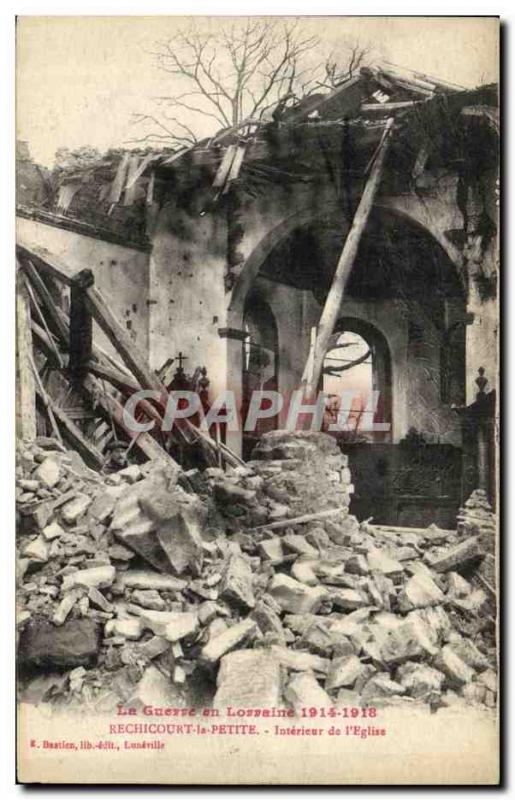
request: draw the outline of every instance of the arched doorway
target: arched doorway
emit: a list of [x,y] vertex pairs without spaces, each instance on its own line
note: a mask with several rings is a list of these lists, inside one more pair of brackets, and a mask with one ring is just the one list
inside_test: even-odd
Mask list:
[[392,388],[390,352],[385,336],[374,326],[360,319],[342,318],[338,321],[324,363],[322,387],[328,397],[325,427],[335,423],[339,417],[346,420],[346,430],[334,434],[344,442],[390,442],[392,438]]
[[[278,389],[279,352],[277,323],[269,305],[260,296],[257,292],[251,292],[246,300],[243,318],[243,326],[244,338],[242,344],[242,419],[246,419],[249,405],[253,392]],[[278,427],[277,417],[271,417],[257,420],[256,430],[244,435],[244,451],[245,455],[249,454],[260,435]],[[267,401],[263,401],[265,409]]]

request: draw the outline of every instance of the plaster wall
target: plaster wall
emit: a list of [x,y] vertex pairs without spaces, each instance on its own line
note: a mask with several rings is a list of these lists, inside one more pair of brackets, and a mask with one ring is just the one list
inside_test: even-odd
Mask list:
[[224,286],[226,229],[223,218],[210,214],[187,214],[171,204],[162,209],[154,232],[150,268],[149,308],[150,366],[156,370],[170,358],[175,358],[180,351],[186,356],[185,371],[190,374],[198,366],[206,366],[211,383],[210,392],[213,396],[226,388],[227,360],[227,342],[218,332],[227,326],[226,301]]
[[[63,229],[59,227],[34,220],[17,217],[17,238],[20,243],[28,247],[32,245],[43,248],[69,266],[69,274],[72,275],[86,268],[91,269],[95,278],[95,284],[109,304],[110,308],[142,353],[147,359],[149,350],[148,307],[149,253],[144,252]],[[94,328],[94,339],[99,345],[114,355],[115,350],[103,333],[95,323]]]

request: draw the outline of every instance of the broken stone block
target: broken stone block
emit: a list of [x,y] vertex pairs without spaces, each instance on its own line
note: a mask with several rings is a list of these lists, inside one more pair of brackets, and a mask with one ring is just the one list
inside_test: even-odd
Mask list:
[[301,556],[294,563],[291,568],[291,576],[296,580],[309,586],[317,586],[320,582],[315,571],[318,562],[310,559],[305,561]]
[[343,687],[352,687],[361,673],[363,669],[361,662],[356,655],[350,655],[333,659],[328,671],[325,687],[327,691]]
[[434,662],[435,666],[445,674],[451,687],[458,688],[467,683],[471,682],[475,675],[474,670],[470,667],[460,658],[451,645],[444,645]]
[[387,639],[380,647],[380,661],[389,667],[414,658],[432,656],[436,655],[438,651],[436,644],[436,636],[431,629],[420,616],[414,616],[414,611],[401,624],[389,631]]
[[406,692],[405,687],[399,683],[391,679],[388,673],[377,673],[368,680],[361,691],[362,700],[369,702],[374,698],[389,698],[393,696],[402,695]]
[[145,589],[171,592],[180,591],[187,586],[187,582],[174,576],[164,575],[158,573],[142,570],[129,570],[117,575],[117,581],[123,588],[127,587],[135,589]]
[[46,562],[49,557],[49,545],[45,538],[41,535],[29,543],[23,550],[23,555],[27,558],[42,562]]
[[143,632],[144,626],[142,619],[133,617],[129,618],[108,620],[105,626],[105,634],[109,636],[119,636],[131,640],[137,640],[141,638]]
[[47,456],[40,464],[33,473],[34,478],[38,481],[45,487],[48,489],[52,489],[59,481],[61,476],[61,471],[60,466],[57,460]]
[[217,617],[219,613],[219,608],[216,602],[207,600],[198,607],[198,615],[200,624],[204,625],[208,625],[211,621]]
[[138,465],[134,464],[127,467],[121,470],[117,473],[119,477],[131,484],[139,480],[142,476],[141,469]]
[[196,632],[198,628],[198,617],[196,613],[192,612],[168,611],[156,611],[144,609],[139,609],[135,606],[129,607],[140,615],[143,625],[157,635],[161,636],[171,642],[175,642]]
[[296,675],[291,679],[286,688],[284,694],[285,698],[291,705],[297,714],[301,714],[301,709],[308,707],[327,708],[332,705],[331,698],[327,693],[320,685],[313,674],[308,672],[303,672]]
[[440,693],[443,681],[445,680],[445,675],[438,670],[425,664],[411,662],[407,662],[399,666],[396,672],[395,680],[402,685],[411,697],[425,699],[433,693]]
[[368,551],[367,555],[368,565],[371,571],[377,571],[393,579],[401,577],[404,571],[403,565],[397,560],[390,557],[383,551],[377,548],[373,548]]
[[84,596],[84,590],[81,588],[75,588],[66,593],[54,613],[52,619],[53,624],[58,626],[63,624],[74,606]]
[[434,606],[423,609],[416,612],[412,612],[413,617],[418,616],[427,624],[434,635],[435,643],[448,642],[452,629],[452,624],[448,615],[443,606]]
[[63,529],[57,522],[53,522],[44,528],[42,532],[43,537],[48,541],[51,541],[59,537],[65,533]]
[[478,589],[474,589],[468,596],[461,598],[455,598],[452,600],[452,604],[455,608],[474,616],[480,615],[485,612],[489,602],[488,595],[480,588]]
[[420,573],[418,573],[411,577],[404,586],[398,596],[398,607],[401,612],[407,612],[414,609],[437,605],[441,604],[445,598],[443,593],[432,579]]
[[132,599],[133,602],[145,608],[153,610],[161,611],[166,608],[166,603],[155,589],[138,589],[133,592]]
[[350,557],[345,563],[345,571],[353,574],[362,575],[366,575],[370,572],[370,568],[366,558],[361,554],[357,554]]
[[281,699],[281,677],[279,665],[271,653],[265,650],[253,649],[235,651],[224,656],[221,661],[217,679],[218,688],[213,703],[213,707],[223,710],[230,706],[237,708],[271,708],[280,705]]
[[211,638],[206,645],[202,648],[201,657],[205,662],[212,663],[216,663],[223,656],[227,653],[239,647],[257,635],[258,630],[256,622],[250,619],[246,619],[228,628],[215,637]]
[[454,652],[469,666],[474,669],[483,670],[489,668],[489,663],[488,659],[477,647],[470,639],[457,636],[451,642]]
[[270,603],[263,599],[257,603],[255,607],[251,613],[250,617],[256,621],[262,634],[270,634],[277,638],[275,639],[282,643],[285,635],[283,629],[280,618]]
[[315,621],[303,633],[299,641],[299,647],[308,650],[312,653],[316,653],[326,657],[332,654],[334,644],[334,640],[326,622]]
[[117,498],[110,492],[106,491],[96,496],[89,508],[89,514],[99,522],[101,523],[105,523],[113,513]]
[[41,620],[33,620],[23,630],[20,637],[19,653],[20,663],[37,667],[46,667],[62,669],[79,666],[92,667],[96,663],[100,640],[100,626],[92,620],[86,619],[68,620],[61,626],[56,626],[49,622]]
[[314,622],[318,619],[325,622],[327,618],[322,617],[312,614],[286,614],[283,620],[284,625],[291,629],[294,633],[302,635],[310,626]]
[[478,682],[467,684],[462,688],[461,693],[462,697],[468,701],[471,705],[477,705],[485,703],[487,691],[486,687]]
[[248,562],[242,557],[234,554],[229,560],[223,576],[221,587],[221,597],[239,607],[247,610],[252,609],[255,605],[255,600],[252,587],[252,572]]
[[277,645],[271,645],[271,652],[279,663],[286,668],[293,671],[310,671],[323,673],[327,673],[330,663],[329,659],[323,658],[314,654],[300,651],[293,650]]
[[327,595],[326,590],[321,587],[310,587],[305,585],[286,575],[280,574],[276,574],[273,578],[268,588],[268,591],[284,611],[294,614],[315,613]]
[[369,605],[369,601],[357,590],[344,588],[340,589],[331,588],[331,590],[328,594],[328,598],[336,608],[348,611],[352,611]]
[[112,605],[104,596],[99,590],[92,586],[88,590],[88,598],[90,602],[98,608],[107,613],[111,613],[113,609]]
[[99,567],[95,567],[90,569],[80,570],[64,577],[62,587],[63,592],[78,587],[87,588],[91,587],[100,588],[105,588],[110,586],[113,582],[116,575],[116,571],[114,567],[110,565]]
[[451,572],[447,575],[448,583],[448,596],[455,598],[462,598],[467,596],[472,590],[471,584],[457,572]]
[[260,542],[258,546],[258,551],[263,558],[274,561],[275,560],[279,560],[283,558],[283,549],[281,539],[275,536],[271,538]]
[[214,495],[216,501],[223,505],[240,504],[244,506],[253,504],[256,499],[256,492],[252,490],[247,490],[236,484],[232,484],[226,479],[215,482],[214,487]]
[[191,706],[191,699],[185,691],[179,687],[174,686],[162,672],[153,665],[149,665],[145,670],[141,679],[135,687],[129,687],[129,694],[126,698],[126,705],[140,709],[144,706],[184,708]]
[[312,558],[317,558],[319,554],[317,549],[308,543],[305,536],[290,533],[285,535],[282,539],[282,542],[285,548],[291,552],[311,557]]
[[66,523],[70,524],[74,522],[85,513],[92,501],[91,498],[84,494],[78,493],[74,499],[64,505],[61,510],[62,517]]
[[171,643],[162,637],[154,636],[152,638],[139,645],[139,651],[144,658],[151,660],[171,649]]
[[120,544],[114,544],[109,547],[107,553],[108,557],[116,561],[121,561],[125,562],[129,561],[134,558],[135,554],[134,551]]
[[481,548],[477,537],[470,537],[456,546],[449,548],[443,553],[434,557],[428,553],[425,557],[430,567],[437,572],[460,571],[469,567],[484,556],[484,552]]
[[275,503],[272,505],[269,511],[268,518],[270,522],[280,521],[289,517],[292,516],[291,508],[286,505]]
[[494,670],[488,669],[480,673],[477,679],[479,683],[483,685],[491,692],[495,694],[497,691],[497,676]]

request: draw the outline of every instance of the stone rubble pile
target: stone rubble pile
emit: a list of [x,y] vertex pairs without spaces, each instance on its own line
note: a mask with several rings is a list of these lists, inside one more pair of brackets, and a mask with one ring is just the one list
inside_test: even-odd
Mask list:
[[[266,707],[285,706],[298,709],[335,705],[426,705],[481,704],[492,707],[496,704],[495,595],[475,579],[488,549],[477,532],[460,523],[457,532],[444,532],[431,525],[425,532],[393,531],[359,522],[347,512],[352,488],[346,460],[330,437],[321,434],[265,434],[250,463],[237,469],[181,472],[171,464],[151,461],[104,477],[86,468],[76,453],[62,452],[51,439],[20,446],[17,469],[18,533],[18,607],[20,698],[25,701],[80,706],[89,711],[111,711],[119,704],[133,705]],[[334,516],[288,525],[287,520],[333,507],[342,509]]]

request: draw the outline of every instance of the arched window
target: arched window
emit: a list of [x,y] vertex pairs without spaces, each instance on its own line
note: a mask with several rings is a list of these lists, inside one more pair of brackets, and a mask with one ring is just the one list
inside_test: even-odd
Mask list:
[[[323,372],[323,391],[328,395],[327,408],[324,424],[326,429],[339,418],[347,421],[346,430],[337,434],[339,438],[350,441],[378,441],[382,442],[391,440],[391,371],[389,350],[386,341],[381,333],[370,324],[357,320],[340,320],[325,358]],[[389,425],[389,430],[379,431],[371,429],[373,424],[381,423]]]

